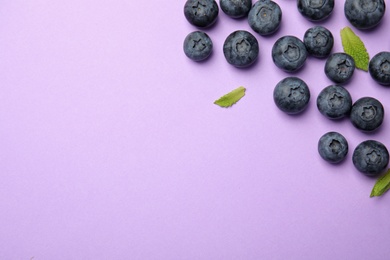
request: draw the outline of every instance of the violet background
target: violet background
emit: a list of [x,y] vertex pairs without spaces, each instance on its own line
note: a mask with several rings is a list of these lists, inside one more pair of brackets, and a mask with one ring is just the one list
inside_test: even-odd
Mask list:
[[[258,63],[248,69],[236,69],[225,61],[222,50],[223,41],[233,30],[244,29],[252,32],[245,19],[233,20],[220,11],[218,22],[207,31],[214,43],[214,52],[206,62],[198,63],[189,60],[183,53],[182,46],[185,36],[196,28],[188,23],[183,14],[184,1],[75,0],[61,1],[36,0],[32,1],[12,0],[0,4],[0,216],[0,259],[296,259],[387,259],[390,253],[390,193],[378,198],[368,198],[376,179],[366,178],[356,170],[351,161],[353,149],[363,140],[375,139],[390,147],[390,114],[386,114],[383,126],[374,134],[360,133],[348,120],[330,121],[317,112],[315,100],[321,90],[332,83],[323,72],[324,61],[309,57],[299,73],[289,74],[280,70],[271,62],[271,48],[277,38],[289,34],[301,38],[309,27],[319,24],[328,27],[335,37],[334,52],[342,51],[339,30],[349,25],[343,13],[343,1],[338,1],[330,18],[321,23],[311,23],[298,13],[295,1],[277,0],[283,11],[282,26],[277,33],[269,37],[256,36],[261,47]],[[308,110],[297,116],[289,116],[278,110],[273,102],[272,91],[277,82],[290,75],[301,77],[309,85],[312,96]],[[341,165],[331,165],[322,160],[317,153],[318,138],[328,131],[339,131],[349,140],[350,152]],[[390,89],[376,84],[367,73],[357,70],[347,88],[355,100],[363,96],[376,96],[390,111]],[[380,26],[370,32],[354,30],[365,43],[371,57],[380,51],[390,50],[390,15],[388,11]],[[223,109],[213,104],[214,100],[239,86],[247,87],[246,96],[230,109]]]

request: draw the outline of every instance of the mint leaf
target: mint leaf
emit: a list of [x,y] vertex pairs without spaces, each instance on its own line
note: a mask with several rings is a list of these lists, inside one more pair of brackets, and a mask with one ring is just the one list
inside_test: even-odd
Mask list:
[[368,71],[369,59],[369,54],[368,54],[364,44],[361,40],[352,30],[352,29],[347,26],[343,28],[340,32],[343,48],[345,53],[346,53],[353,57],[355,64],[356,68],[366,71]]
[[388,171],[382,176],[378,179],[374,186],[370,195],[370,197],[379,196],[383,195],[384,193],[390,189],[390,169],[388,169]]
[[241,86],[236,89],[228,93],[220,98],[213,103],[222,107],[230,107],[239,101],[245,94],[246,89],[243,87]]

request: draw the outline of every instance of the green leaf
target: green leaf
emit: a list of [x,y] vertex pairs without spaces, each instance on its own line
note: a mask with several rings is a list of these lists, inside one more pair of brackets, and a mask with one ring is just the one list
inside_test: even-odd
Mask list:
[[243,87],[241,86],[223,96],[214,102],[214,104],[216,104],[222,107],[230,107],[239,101],[245,94],[246,89]]
[[343,48],[345,53],[346,53],[353,57],[355,64],[356,68],[366,71],[368,71],[369,59],[369,54],[368,54],[364,44],[361,40],[352,30],[352,29],[347,26],[343,28],[340,32]]
[[379,196],[383,195],[384,193],[390,189],[390,169],[388,169],[388,171],[382,176],[378,179],[374,186],[370,195],[370,197]]

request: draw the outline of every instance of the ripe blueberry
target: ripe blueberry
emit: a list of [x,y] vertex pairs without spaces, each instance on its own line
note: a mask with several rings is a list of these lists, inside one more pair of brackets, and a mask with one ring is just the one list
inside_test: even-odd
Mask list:
[[303,16],[309,20],[314,21],[320,21],[325,19],[332,13],[334,6],[334,0],[298,0],[297,2],[297,6],[299,11]]
[[245,67],[249,66],[254,63],[258,56],[259,51],[258,42],[256,38],[250,33],[241,29],[230,34],[226,39],[224,43],[223,48],[224,55],[228,63],[236,67]]
[[258,0],[252,7],[248,15],[248,22],[250,26],[253,30],[261,35],[269,35],[277,31],[280,26],[282,17],[282,13],[281,9],[278,4],[271,0]]
[[321,157],[328,162],[333,163],[338,163],[342,161],[346,156],[348,152],[348,143],[344,136],[337,132],[329,132],[325,134],[319,139],[318,146],[318,151]]
[[274,101],[277,107],[288,114],[295,114],[299,113],[304,110],[307,106],[309,102],[310,98],[310,93],[309,89],[307,85],[304,81],[299,78],[295,77],[287,77],[279,82],[276,86],[274,90],[273,95]]
[[223,12],[227,15],[232,18],[239,18],[247,16],[251,8],[252,4],[252,0],[220,0],[220,6]]
[[373,140],[366,140],[358,145],[355,149],[353,155],[353,163],[356,168],[365,175],[371,177],[375,177],[379,175],[387,166],[389,162],[389,153],[385,145],[377,141]]
[[385,85],[390,85],[390,52],[381,52],[377,54],[370,60],[369,65],[369,72],[371,76],[374,80],[380,84]]
[[334,43],[334,39],[332,34],[327,28],[320,26],[315,26],[311,28],[310,28],[305,32],[304,37],[304,43],[308,52],[308,53],[317,58],[323,58],[327,57],[330,53],[333,47]]
[[353,26],[359,29],[369,29],[374,27],[378,25],[382,19],[385,13],[385,4],[384,0],[346,0],[344,6],[344,13],[346,17]]
[[384,117],[384,110],[383,106],[380,101],[374,98],[370,97],[364,97],[357,100],[353,105],[351,111],[350,118],[353,124],[357,129],[368,132],[373,131],[380,127],[382,125]]
[[185,53],[187,57],[195,61],[200,61],[205,59],[209,57],[211,53],[213,48],[213,44],[211,39],[210,38],[206,33],[199,31],[195,31],[187,35],[184,41],[183,48]]
[[301,40],[294,36],[283,36],[277,40],[273,46],[272,51],[272,59],[276,66],[283,70],[288,72],[292,72],[296,71],[301,68],[304,64],[306,60],[307,56],[307,52],[306,48],[304,44]]
[[349,115],[352,105],[352,99],[348,91],[344,87],[336,85],[330,85],[321,91],[317,98],[317,107],[321,114],[330,119],[339,119]]
[[216,20],[218,16],[219,10],[218,6],[215,0],[187,0],[184,7],[184,14],[189,23],[195,26],[200,27],[207,27],[213,24]]
[[349,55],[345,53],[333,53],[333,54],[329,56],[326,62],[324,70],[327,77],[331,80],[337,83],[344,83],[348,81],[353,75],[355,68],[355,63],[353,58]]

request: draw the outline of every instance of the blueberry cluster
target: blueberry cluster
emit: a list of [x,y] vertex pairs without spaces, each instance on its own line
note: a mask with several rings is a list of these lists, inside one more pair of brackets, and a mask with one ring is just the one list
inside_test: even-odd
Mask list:
[[[247,18],[249,25],[253,31],[262,36],[266,36],[271,35],[279,29],[282,18],[282,11],[279,5],[275,2],[271,0],[260,0],[252,5],[252,0],[220,0],[219,3],[222,10],[225,14],[234,19],[239,18]],[[223,52],[227,62],[232,65],[238,68],[242,68],[250,66],[257,60],[259,53],[259,45],[255,36],[251,33],[245,30],[239,30],[231,33],[226,39],[223,46]],[[199,28],[206,28],[212,26],[217,20],[219,13],[218,3],[214,0],[187,0],[184,7],[184,15],[189,23]],[[210,38],[205,32],[199,31],[195,31],[186,36],[183,46],[184,52],[186,56],[195,61],[201,61],[207,59],[210,55],[213,48],[213,44]]]
[[[287,72],[293,73],[301,69],[309,55],[321,59],[326,59],[324,67],[324,74],[335,83],[326,87],[318,94],[316,102],[318,110],[322,115],[331,120],[338,120],[349,117],[353,126],[364,132],[372,132],[376,130],[382,125],[384,117],[384,108],[380,101],[372,97],[363,97],[353,102],[350,93],[342,84],[349,82],[355,72],[355,62],[352,56],[345,53],[331,53],[333,48],[334,40],[332,33],[326,28],[317,24],[306,31],[302,40],[295,36],[285,35],[276,40],[272,48],[272,59],[277,68]],[[259,0],[252,5],[252,0],[220,0],[219,3],[223,12],[231,18],[247,18],[249,26],[253,31],[261,36],[268,36],[273,34],[279,29],[282,19],[282,11],[279,5],[271,0]],[[310,91],[308,86],[301,78],[290,76],[278,82],[274,89],[273,98],[276,105],[280,110],[288,114],[298,114],[305,110],[310,100]],[[223,46],[223,52],[227,62],[235,67],[240,68],[251,66],[258,58],[259,46],[257,39],[253,34],[245,30],[239,30],[231,33],[226,39]],[[387,166],[389,162],[389,152],[383,144],[375,140],[367,140],[358,145],[355,149],[353,155],[353,163],[358,170],[368,176],[378,176]],[[346,0],[344,6],[344,13],[349,22],[356,28],[361,30],[373,28],[379,24],[385,12],[385,0]],[[216,0],[187,0],[184,7],[184,14],[189,23],[200,28],[212,26],[218,18],[219,10]],[[348,153],[348,143],[346,138],[338,132],[328,132],[321,137],[318,143],[318,152],[323,159],[331,163],[339,163],[344,160]],[[201,31],[194,31],[186,36],[183,47],[185,54],[194,61],[200,61],[209,57],[213,48],[213,44],[209,36]],[[334,0],[297,0],[297,10],[307,19],[314,22],[322,21],[330,17],[334,7]],[[373,80],[382,85],[386,86],[390,85],[390,52],[380,52],[369,61],[369,73]]]

